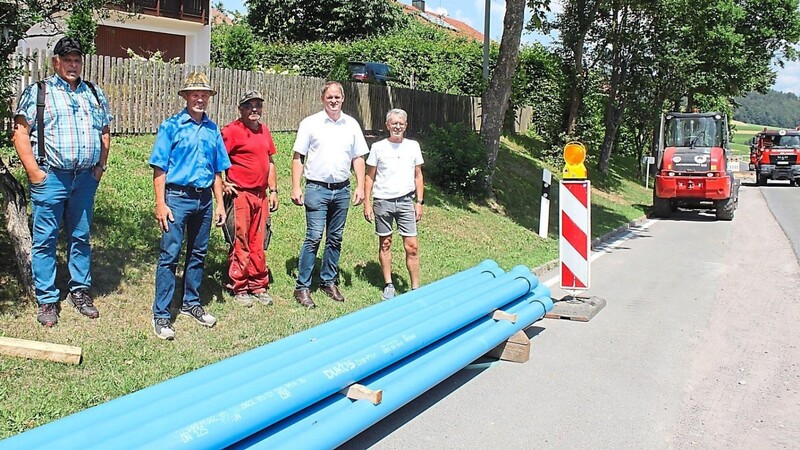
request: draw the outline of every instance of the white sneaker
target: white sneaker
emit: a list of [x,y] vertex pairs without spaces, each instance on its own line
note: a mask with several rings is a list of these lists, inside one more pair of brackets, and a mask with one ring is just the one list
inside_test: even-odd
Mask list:
[[390,283],[385,286],[385,287],[382,294],[382,299],[385,300],[391,299],[395,297],[396,293],[394,285]]
[[157,336],[162,339],[169,340],[173,340],[175,335],[175,331],[171,324],[169,319],[165,318],[154,318],[154,331]]
[[205,312],[201,305],[185,305],[180,309],[180,314],[186,315],[192,317],[200,324],[207,327],[213,327],[217,321],[215,317]]
[[253,298],[250,294],[246,293],[239,293],[234,295],[234,301],[235,301],[241,305],[248,308],[253,306]]

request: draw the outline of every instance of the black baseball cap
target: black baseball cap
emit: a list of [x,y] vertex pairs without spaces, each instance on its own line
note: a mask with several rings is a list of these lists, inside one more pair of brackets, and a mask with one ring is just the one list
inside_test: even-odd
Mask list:
[[84,54],[79,42],[75,38],[65,36],[60,39],[56,44],[54,48],[54,54],[61,56],[64,56],[70,53],[79,53],[82,57]]

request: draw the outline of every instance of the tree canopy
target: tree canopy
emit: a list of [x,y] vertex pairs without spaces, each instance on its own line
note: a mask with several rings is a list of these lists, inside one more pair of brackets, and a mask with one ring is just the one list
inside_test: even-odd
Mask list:
[[396,2],[383,0],[249,0],[247,20],[254,32],[268,42],[304,42],[326,40],[349,40],[387,32],[409,20]]
[[738,105],[734,115],[735,119],[744,122],[755,124],[785,128],[794,128],[800,124],[800,98],[793,93],[786,93],[770,90],[765,94],[761,94],[756,91],[735,99]]

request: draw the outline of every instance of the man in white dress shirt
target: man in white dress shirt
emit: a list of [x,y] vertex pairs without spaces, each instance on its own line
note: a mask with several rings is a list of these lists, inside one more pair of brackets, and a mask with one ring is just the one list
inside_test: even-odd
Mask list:
[[[300,252],[294,297],[303,307],[312,308],[316,306],[310,294],[311,280],[317,252],[321,243],[323,231],[327,234],[320,272],[321,283],[319,289],[335,301],[346,300],[337,287],[339,262],[343,234],[351,198],[350,179],[351,164],[356,178],[356,187],[352,194],[353,205],[360,205],[364,199],[364,183],[365,163],[363,157],[369,150],[360,126],[355,119],[341,111],[344,98],[342,84],[330,80],[324,86],[321,98],[324,110],[305,118],[299,125],[292,163],[292,188],[291,197],[294,204],[305,206],[307,227],[306,236]],[[301,180],[306,177],[305,194],[301,187]]]

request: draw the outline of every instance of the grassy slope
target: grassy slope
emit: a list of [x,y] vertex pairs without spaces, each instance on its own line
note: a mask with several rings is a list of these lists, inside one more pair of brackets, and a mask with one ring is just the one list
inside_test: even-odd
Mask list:
[[[18,302],[8,242],[0,241],[0,335],[83,347],[84,361],[78,366],[0,357],[0,439],[275,340],[379,301],[382,278],[377,260],[377,241],[372,227],[363,220],[362,207],[351,207],[341,259],[341,284],[348,301],[342,304],[331,302],[320,293],[315,295],[319,308],[309,311],[299,308],[292,299],[293,277],[305,227],[303,208],[292,206],[289,196],[290,149],[294,134],[276,134],[279,151],[276,160],[279,170],[280,208],[273,218],[275,234],[267,257],[275,278],[271,289],[277,300],[274,306],[245,309],[235,304],[224,290],[227,248],[218,229],[212,235],[202,295],[210,312],[219,318],[219,324],[209,331],[182,317],[176,321],[177,338],[173,343],[156,339],[151,330],[154,267],[159,235],[153,217],[151,172],[146,162],[154,137],[114,137],[110,168],[98,192],[93,237],[94,259],[94,293],[102,318],[91,321],[66,308],[58,326],[49,330],[35,323],[35,305]],[[495,180],[499,203],[494,209],[443,194],[427,184],[425,215],[420,228],[423,285],[492,257],[505,269],[517,264],[534,267],[557,258],[557,203],[552,201],[550,238],[544,241],[537,236],[541,182],[541,162],[535,158],[537,142],[517,138],[501,151]],[[594,238],[642,215],[650,202],[650,191],[621,174],[635,172],[634,166],[617,166],[610,176],[602,179],[595,177],[592,210]],[[400,292],[409,288],[399,238],[394,247],[394,271]],[[59,270],[59,285],[65,285],[63,260]],[[557,183],[552,198],[557,200]]]

